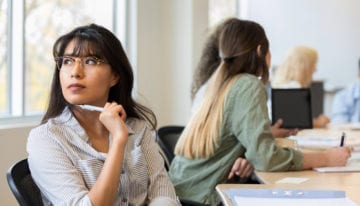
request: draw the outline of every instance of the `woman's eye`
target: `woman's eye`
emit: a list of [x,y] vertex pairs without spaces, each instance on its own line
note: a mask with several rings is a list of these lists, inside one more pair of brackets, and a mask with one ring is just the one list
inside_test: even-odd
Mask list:
[[90,57],[89,57],[85,59],[85,64],[89,65],[93,65],[97,64],[97,59]]
[[63,64],[68,65],[69,65],[73,64],[74,60],[70,58],[64,58],[63,60]]

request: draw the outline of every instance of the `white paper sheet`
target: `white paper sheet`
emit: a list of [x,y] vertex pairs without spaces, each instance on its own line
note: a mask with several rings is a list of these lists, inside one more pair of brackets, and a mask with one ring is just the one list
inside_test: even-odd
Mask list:
[[356,205],[353,201],[348,198],[338,198],[316,199],[297,199],[275,198],[260,198],[244,197],[236,196],[235,199],[235,206],[242,206],[246,205],[257,206],[356,206]]

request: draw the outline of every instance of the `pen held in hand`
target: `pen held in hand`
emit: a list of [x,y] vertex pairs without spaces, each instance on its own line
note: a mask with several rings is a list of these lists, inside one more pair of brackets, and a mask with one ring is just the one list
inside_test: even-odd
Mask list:
[[343,147],[344,146],[345,136],[345,132],[343,132],[341,138],[340,143],[340,147]]
[[[95,106],[83,104],[81,105],[76,105],[79,106],[81,108],[86,110],[93,111],[103,112],[104,108],[102,107]],[[123,114],[119,113],[120,116],[123,116],[121,115]],[[126,118],[126,113],[125,116]]]
[[82,105],[77,105],[83,109],[89,110],[92,111],[96,111],[101,112],[105,109],[104,108],[90,105],[84,105],[86,104]]

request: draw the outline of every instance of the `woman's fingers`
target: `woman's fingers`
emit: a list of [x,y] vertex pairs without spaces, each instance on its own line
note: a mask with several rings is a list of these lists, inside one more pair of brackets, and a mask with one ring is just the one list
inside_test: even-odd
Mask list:
[[241,178],[248,177],[251,175],[254,169],[250,162],[249,162],[245,159],[240,157],[238,158],[237,158],[233,165],[231,170],[228,176],[228,179],[230,179],[234,177],[235,175],[241,177]]

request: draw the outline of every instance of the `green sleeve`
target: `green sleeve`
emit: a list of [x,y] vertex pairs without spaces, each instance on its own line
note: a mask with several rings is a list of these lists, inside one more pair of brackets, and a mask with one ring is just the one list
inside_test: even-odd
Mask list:
[[245,149],[245,156],[247,160],[251,162],[256,170],[263,171],[278,171],[301,170],[302,167],[303,157],[301,152],[288,148],[281,148],[276,146],[274,137],[271,132],[271,127],[266,104],[266,92],[264,86],[255,76],[246,74],[240,76],[233,85],[228,94],[225,102],[224,119],[226,130],[231,132]]

